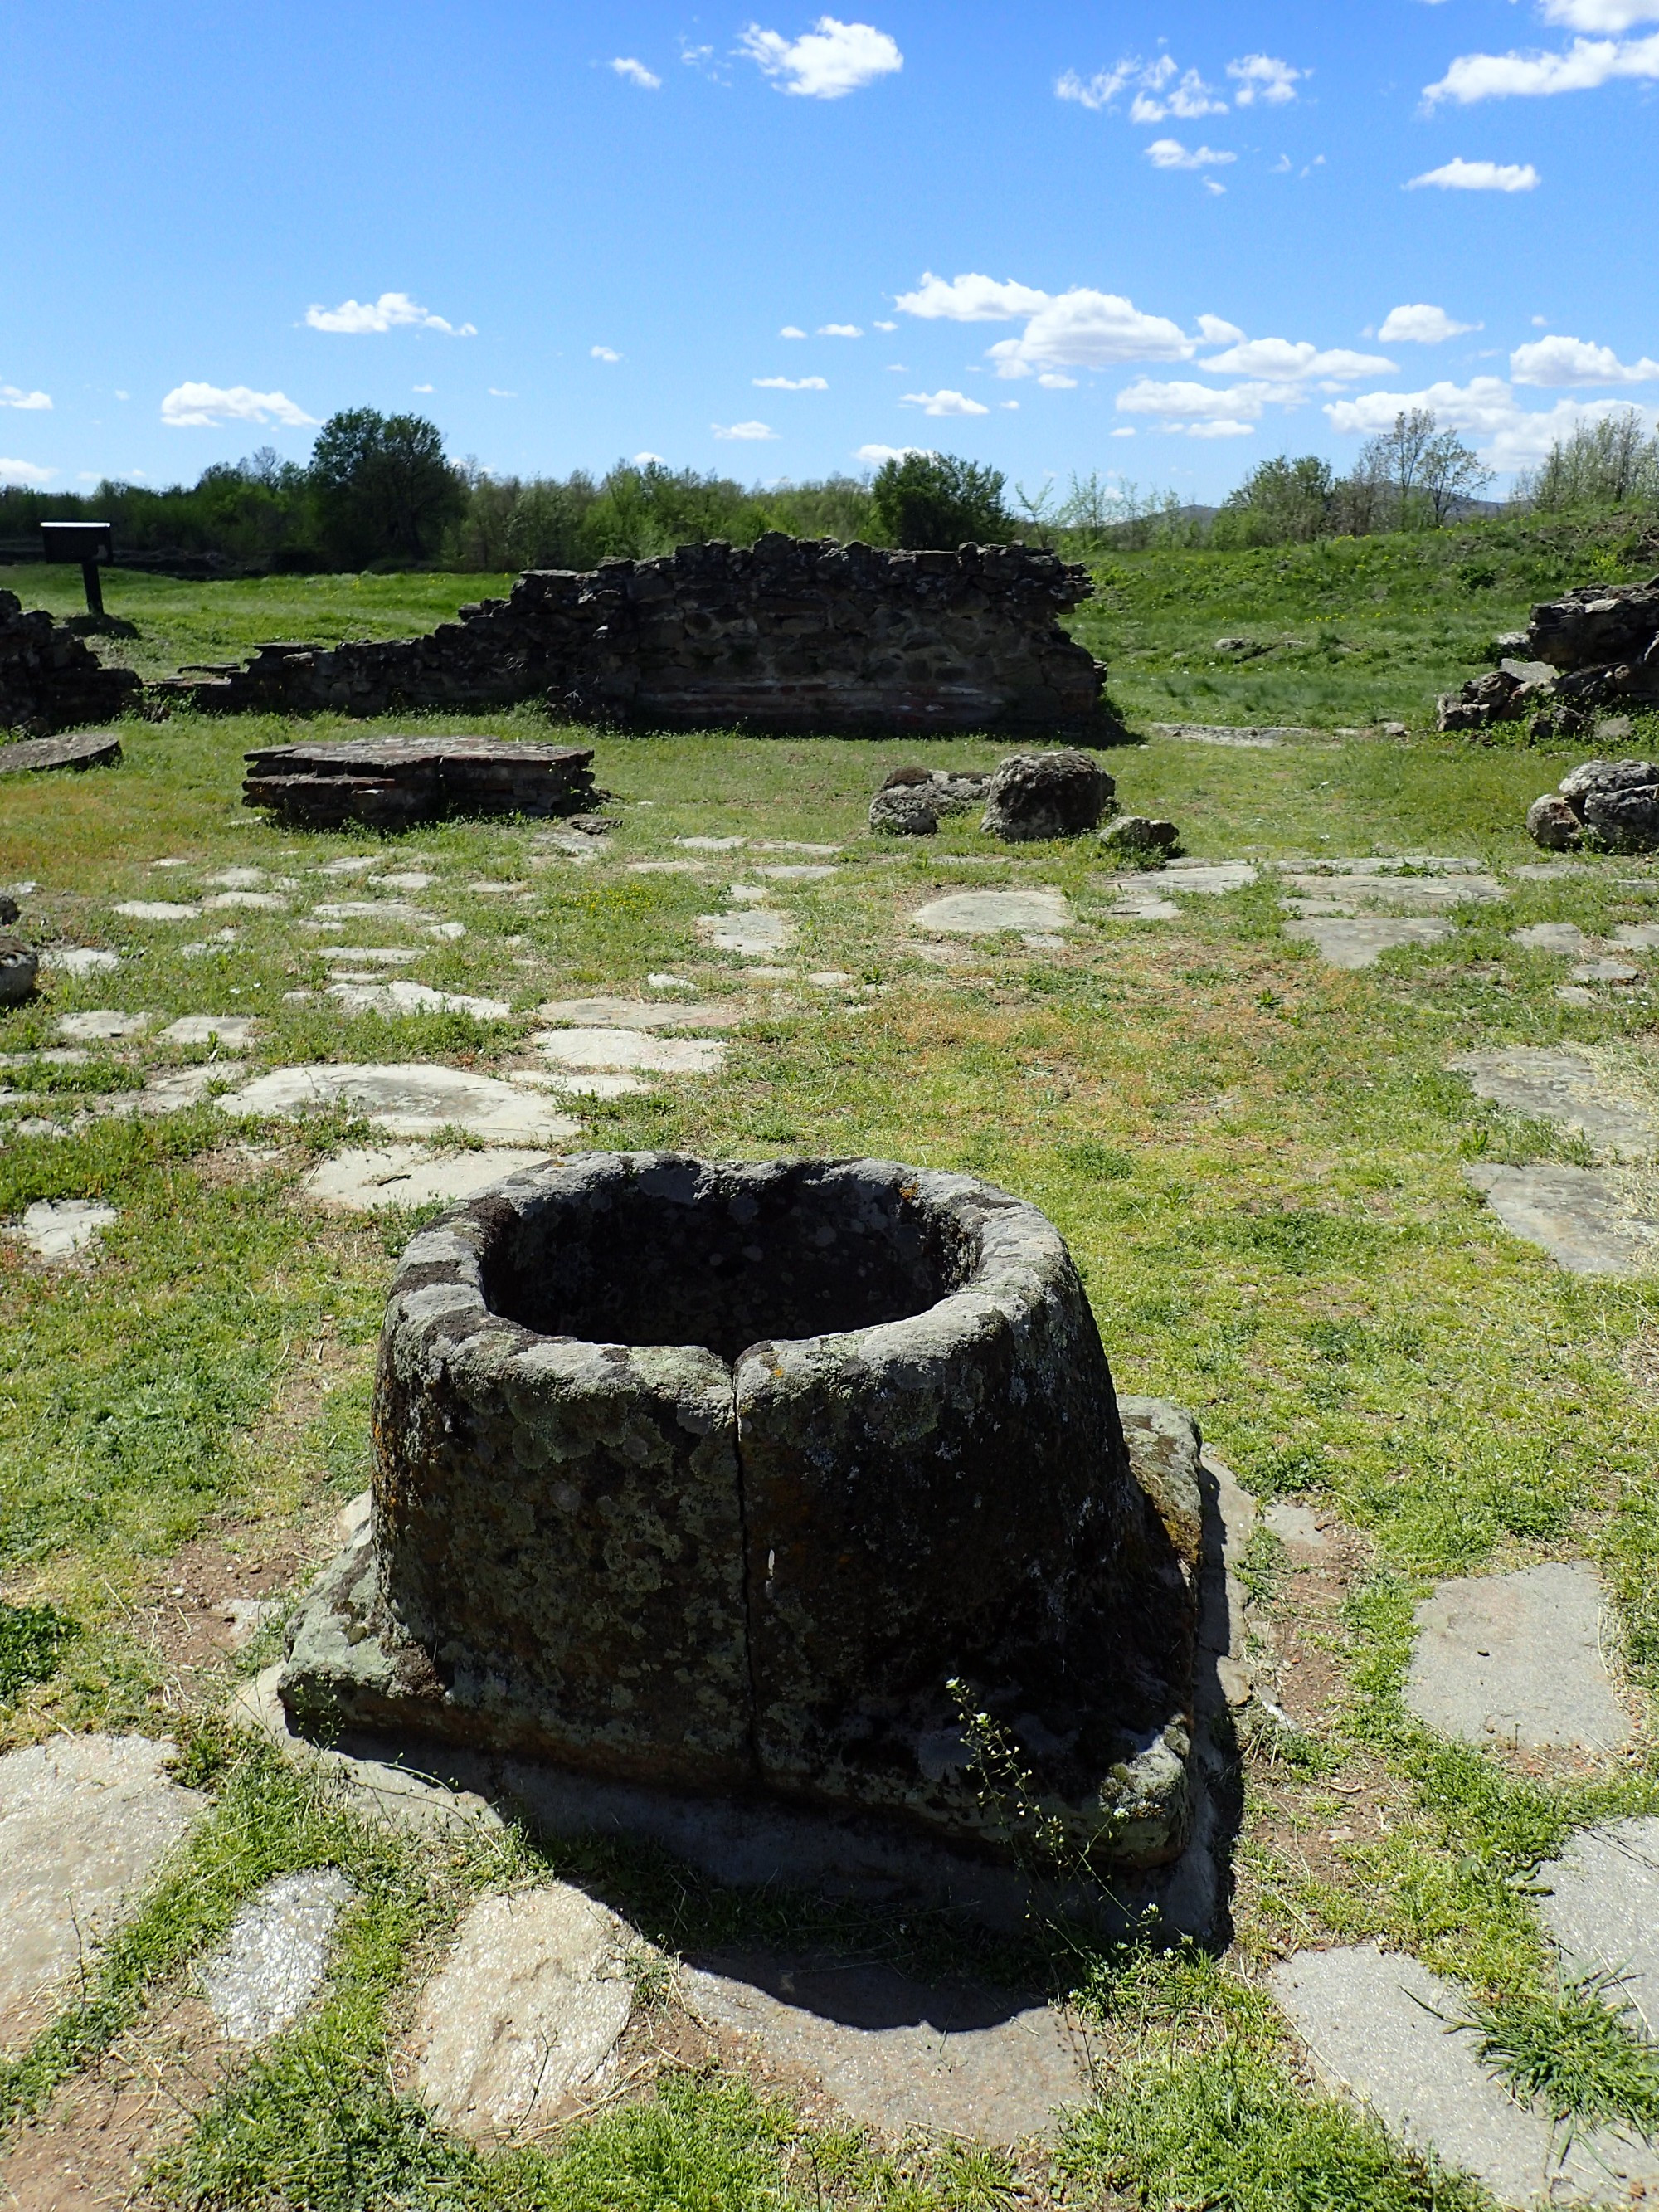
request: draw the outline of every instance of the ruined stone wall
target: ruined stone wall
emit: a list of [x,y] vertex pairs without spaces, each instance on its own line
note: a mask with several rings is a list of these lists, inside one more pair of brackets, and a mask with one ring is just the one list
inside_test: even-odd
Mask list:
[[105,667],[74,632],[44,611],[24,612],[16,594],[0,589],[0,732],[20,732],[32,737],[106,720],[137,704],[140,680],[128,670]]
[[247,665],[160,686],[220,709],[375,714],[417,708],[478,709],[539,697],[574,718],[624,726],[744,728],[780,733],[1039,729],[1101,743],[1119,733],[1101,693],[1105,668],[1060,629],[1058,615],[1091,593],[1087,571],[1047,551],[1015,546],[897,553],[770,534],[746,550],[714,542],[645,562],[611,561],[592,573],[528,571],[506,600],[483,601],[424,637],[390,643],[345,643],[329,650],[284,644],[264,647]]
[[1538,738],[1579,735],[1590,727],[1594,708],[1618,704],[1644,712],[1659,704],[1659,576],[1640,585],[1583,586],[1533,608],[1528,629],[1497,641],[1502,657],[1496,667],[1439,701],[1439,727],[1447,732],[1480,732],[1497,723],[1528,720]]

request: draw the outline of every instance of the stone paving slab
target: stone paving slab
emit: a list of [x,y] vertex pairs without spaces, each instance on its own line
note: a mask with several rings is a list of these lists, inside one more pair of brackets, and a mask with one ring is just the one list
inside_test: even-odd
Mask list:
[[1126,891],[1108,912],[1107,919],[1138,922],[1176,920],[1182,918],[1182,908],[1172,900],[1154,890]]
[[327,1969],[336,1923],[343,1907],[356,1893],[350,1882],[336,1869],[294,1873],[271,1881],[238,1909],[223,1944],[198,1971],[204,1990],[229,2041],[256,2047],[285,2029],[310,2008],[321,1989]]
[[545,1160],[545,1152],[493,1147],[486,1151],[440,1153],[416,1145],[349,1149],[319,1164],[301,1186],[302,1195],[331,1210],[373,1211],[388,1207],[416,1207],[435,1202],[454,1202],[472,1196],[506,1176]]
[[1156,722],[1149,726],[1157,735],[1216,745],[1249,749],[1272,749],[1282,742],[1310,739],[1316,734],[1310,730],[1287,726],[1236,726],[1185,722]]
[[694,927],[705,941],[718,950],[748,957],[774,955],[785,950],[793,939],[795,927],[786,915],[763,908],[753,908],[732,914],[696,916]]
[[1417,1636],[1403,1696],[1410,1711],[1438,1732],[1478,1746],[1564,1750],[1605,1755],[1624,1749],[1635,1740],[1631,1718],[1615,1694],[1605,1659],[1604,1599],[1595,1570],[1586,1561],[1547,1563],[1510,1573],[1443,1583],[1416,1607]]
[[316,947],[317,957],[331,963],[368,967],[402,966],[412,964],[425,956],[419,948],[402,947],[368,947],[337,945]]
[[1070,908],[1063,893],[1036,889],[1019,891],[966,891],[945,896],[926,903],[910,915],[911,926],[927,932],[953,934],[993,933],[1005,931],[1051,933],[1064,930],[1071,921]]
[[40,952],[41,966],[76,976],[112,971],[121,965],[121,956],[112,951],[94,947],[47,947]]
[[[607,995],[546,1003],[537,1009],[537,1018],[556,1025],[584,1028],[693,1030],[732,1028],[755,1018],[755,1010],[740,999],[699,1002],[655,1002]],[[651,978],[664,988],[694,988],[671,977]]]
[[1293,941],[1311,945],[1326,963],[1348,971],[1374,967],[1384,953],[1410,946],[1425,946],[1441,943],[1454,933],[1455,925],[1447,920],[1401,917],[1302,919],[1285,923],[1284,934]]
[[1621,1977],[1616,1996],[1633,2003],[1650,2039],[1659,2042],[1659,1817],[1626,1820],[1579,1831],[1571,1838],[1561,1858],[1539,1866],[1534,1881],[1550,1893],[1540,1899],[1540,1915],[1573,1972],[1598,1968]]
[[236,1051],[247,1044],[257,1024],[254,1017],[197,1014],[181,1017],[160,1031],[158,1042],[186,1047],[223,1045]]
[[1627,1279],[1659,1272],[1659,1223],[1634,1216],[1618,1182],[1606,1172],[1568,1164],[1543,1163],[1521,1167],[1470,1163],[1463,1170],[1467,1182],[1483,1193],[1492,1212],[1510,1234],[1537,1245],[1565,1270],[1577,1274]]
[[750,1955],[686,1969],[681,1979],[687,2002],[710,2025],[757,2043],[769,2058],[809,2069],[854,2121],[898,2135],[919,2129],[1008,2146],[1030,2139],[1053,2142],[1063,2107],[1085,2102],[1090,2087],[1081,2038],[1047,2005],[965,1985],[929,1987],[884,1966]]
[[111,1010],[99,1009],[64,1016],[56,1024],[57,1034],[70,1042],[120,1042],[143,1035],[149,1029],[152,1018],[148,1012],[125,1013]]
[[116,1221],[116,1211],[105,1204],[69,1198],[55,1201],[34,1201],[25,1209],[19,1225],[0,1231],[0,1234],[25,1244],[37,1258],[49,1264],[63,1264],[81,1256],[99,1243],[101,1231]]
[[1617,1094],[1593,1059],[1571,1048],[1545,1047],[1468,1052],[1455,1055],[1446,1063],[1451,1071],[1466,1076],[1476,1095],[1518,1113],[1577,1131],[1605,1152],[1628,1158],[1646,1158],[1659,1144],[1659,1130],[1647,1110]]
[[537,2132],[562,2117],[580,2092],[600,2081],[632,2010],[634,1988],[626,1958],[627,1932],[615,1916],[568,1884],[557,1883],[509,1895],[483,1898],[463,1918],[452,1954],[422,1993],[415,2039],[415,2080],[420,2093],[444,2124],[477,2141]]
[[80,1734],[15,1750],[0,1758],[0,2053],[19,2050],[41,2022],[43,2006],[126,1914],[133,1898],[208,1806],[205,1798],[175,1784],[162,1772],[172,1743],[136,1736]]
[[440,919],[428,911],[417,908],[406,900],[393,898],[376,900],[347,900],[321,902],[313,908],[313,918],[327,922],[368,920],[429,925]]
[[199,904],[162,901],[137,900],[115,903],[111,911],[128,919],[161,923],[193,920],[200,917],[202,908]]
[[1474,856],[1417,854],[1388,855],[1334,856],[1322,854],[1286,855],[1272,864],[1282,871],[1300,872],[1317,877],[1383,878],[1406,873],[1438,877],[1467,875],[1491,877],[1486,863]]
[[544,1102],[494,1078],[473,1074],[436,1063],[316,1065],[275,1070],[217,1099],[220,1109],[232,1117],[290,1117],[344,1108],[364,1115],[373,1126],[397,1137],[431,1137],[455,1127],[489,1143],[506,1145],[556,1145],[580,1133],[580,1123],[551,1109]]
[[442,991],[399,976],[390,980],[365,982],[336,979],[325,987],[325,994],[352,1012],[375,1012],[388,1017],[407,1017],[437,1012],[459,1012],[483,1020],[506,1019],[512,1011],[507,1000]]
[[1570,922],[1545,922],[1528,926],[1511,933],[1511,941],[1528,949],[1559,954],[1577,959],[1588,955],[1595,941],[1577,925]]
[[1624,950],[1643,951],[1659,951],[1659,923],[1620,925],[1609,933],[1609,940],[1614,945]]
[[1279,877],[1282,889],[1299,899],[1317,899],[1335,908],[1357,914],[1380,908],[1393,911],[1436,914],[1470,902],[1487,902],[1505,896],[1504,888],[1491,876],[1456,875],[1445,877],[1347,876],[1334,879],[1319,873],[1284,873]]
[[1547,2119],[1521,2106],[1478,2058],[1475,2033],[1453,2026],[1466,2008],[1462,1993],[1412,1958],[1367,1945],[1297,1955],[1272,1969],[1270,1984],[1322,2075],[1370,2107],[1392,2134],[1480,2179],[1502,2204],[1528,2207],[1538,2201],[1629,2204],[1659,2185],[1659,2152],[1605,2131],[1578,2137],[1569,2149]]
[[639,1069],[688,1074],[714,1074],[722,1068],[728,1048],[724,1040],[655,1036],[636,1028],[589,1027],[545,1030],[533,1033],[530,1042],[548,1060],[562,1066],[581,1069]]

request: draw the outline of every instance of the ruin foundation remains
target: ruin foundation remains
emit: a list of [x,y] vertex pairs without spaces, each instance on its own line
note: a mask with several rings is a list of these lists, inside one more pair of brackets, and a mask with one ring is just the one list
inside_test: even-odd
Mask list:
[[365,717],[411,709],[485,710],[535,699],[572,718],[623,726],[742,728],[777,735],[1036,728],[1098,744],[1123,734],[1102,693],[1105,667],[1062,631],[1057,617],[1091,592],[1087,570],[1045,550],[1013,545],[902,553],[768,534],[746,549],[712,542],[652,560],[606,562],[595,572],[530,571],[519,579],[507,599],[480,601],[423,638],[386,643],[346,642],[330,649],[284,642],[263,646],[248,662],[153,684],[152,696],[228,711],[338,712]]
[[43,611],[24,612],[16,594],[0,589],[0,732],[21,732],[33,738],[107,719],[137,706],[141,689],[139,678],[129,670],[105,667],[73,630]]
[[1534,738],[1570,737],[1589,730],[1594,709],[1617,704],[1644,710],[1659,705],[1659,577],[1644,584],[1621,586],[1590,586],[1534,607],[1528,630],[1498,639],[1499,665],[1439,701],[1439,726],[1443,731],[1476,732],[1498,723],[1528,720]]
[[[1197,1495],[1133,1472],[1106,1361],[1082,1285],[1058,1231],[1034,1208],[977,1180],[865,1159],[716,1165],[669,1154],[592,1155],[526,1170],[455,1209],[409,1244],[391,1293],[377,1372],[373,1514],[362,1539],[322,1577],[295,1621],[279,1692],[295,1725],[314,1734],[404,1734],[527,1757],[600,1779],[727,1798],[767,1795],[839,1814],[869,1814],[998,1856],[1031,1839],[1131,1868],[1167,1864],[1192,1827],[1195,1608],[1201,1549]],[[963,1711],[981,1715],[1026,1782],[1027,1811],[987,1793]]]

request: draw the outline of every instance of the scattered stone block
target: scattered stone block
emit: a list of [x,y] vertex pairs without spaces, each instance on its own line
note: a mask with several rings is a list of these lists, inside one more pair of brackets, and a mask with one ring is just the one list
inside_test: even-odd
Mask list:
[[1382,1952],[1375,1942],[1321,1953],[1302,1953],[1273,1968],[1270,1979],[1274,1993],[1322,2076],[1370,2108],[1394,2136],[1480,2179],[1503,2205],[1529,2208],[1540,2200],[1626,2204],[1659,2184],[1659,2153],[1607,2130],[1572,2136],[1517,2103],[1477,2057],[1477,2034],[1456,2025],[1468,2011],[1462,1993],[1405,1954]]
[[58,1737],[0,1757],[0,2052],[16,2052],[44,2022],[44,2006],[66,1987],[91,1945],[108,1937],[166,1855],[207,1808],[205,1799],[170,1782],[162,1770],[173,1748],[168,1741],[94,1734]]
[[762,908],[732,914],[696,917],[696,928],[705,941],[719,950],[748,957],[782,952],[793,940],[795,927],[787,916]]
[[320,1065],[275,1070],[217,1099],[220,1109],[236,1118],[289,1118],[343,1109],[362,1114],[374,1127],[393,1136],[429,1138],[453,1127],[493,1145],[554,1146],[580,1133],[580,1124],[505,1082],[437,1064]]
[[200,1014],[180,1017],[160,1031],[158,1042],[185,1047],[223,1046],[237,1051],[247,1044],[257,1024],[255,1017]]
[[1633,1741],[1631,1718],[1614,1693],[1604,1659],[1603,1595],[1594,1567],[1581,1562],[1549,1563],[1506,1574],[1446,1582],[1416,1607],[1418,1634],[1405,1691],[1405,1702],[1429,1727],[1475,1746],[1611,1753]]
[[1618,1095],[1591,1057],[1571,1048],[1516,1048],[1456,1054],[1447,1063],[1451,1070],[1465,1076],[1476,1095],[1517,1113],[1579,1132],[1607,1152],[1633,1158],[1649,1158],[1659,1143],[1659,1130],[1646,1110]]
[[[538,1018],[551,1024],[575,1028],[701,1030],[732,1028],[754,1018],[754,1009],[738,998],[695,1003],[681,1002],[659,1003],[610,996],[544,1003],[537,1010]],[[660,974],[647,978],[653,988],[690,988],[695,987]]]
[[1086,2102],[1091,2091],[1080,2036],[1059,2013],[1039,2002],[967,1985],[929,1986],[884,1966],[751,1955],[685,1970],[681,1982],[688,2004],[710,2025],[755,2045],[774,2065],[810,2071],[855,2123],[898,2136],[918,2130],[1007,2146],[1054,2140],[1065,2108]]
[[1179,841],[1179,833],[1174,823],[1133,814],[1121,815],[1100,832],[1100,845],[1114,853],[1134,853],[1150,855],[1170,854]]
[[1510,1234],[1539,1246],[1569,1273],[1625,1279],[1659,1273],[1659,1223],[1639,1216],[1621,1183],[1604,1171],[1562,1164],[1541,1163],[1519,1167],[1472,1163],[1465,1166],[1466,1180],[1485,1194],[1492,1212]]
[[1406,947],[1433,945],[1453,935],[1455,925],[1439,918],[1378,917],[1367,918],[1300,919],[1285,924],[1285,934],[1292,940],[1311,945],[1328,965],[1354,971],[1375,966],[1384,953]]
[[985,810],[981,823],[983,833],[1010,842],[1034,842],[1078,836],[1095,828],[1113,798],[1115,784],[1090,755],[1073,748],[1048,752],[1011,755],[1000,763],[984,787]]
[[54,1201],[35,1201],[25,1209],[19,1226],[4,1230],[4,1235],[24,1243],[41,1261],[61,1264],[78,1257],[98,1242],[102,1230],[113,1224],[118,1217],[114,1209],[94,1201],[70,1199]]
[[204,1990],[229,2041],[257,2047],[285,2029],[309,2008],[322,1988],[339,1912],[356,1892],[340,1871],[326,1868],[288,1875],[269,1882],[236,1911],[224,1944],[198,1970]]
[[328,830],[352,821],[389,830],[459,816],[566,815],[580,811],[592,800],[592,749],[483,738],[407,738],[295,744],[250,750],[243,803],[270,809],[288,826]]
[[932,900],[911,915],[912,926],[926,932],[946,934],[987,934],[1005,932],[1060,933],[1071,925],[1070,908],[1063,893],[1036,889],[1029,891],[965,891]]
[[19,938],[0,933],[0,1005],[21,1004],[34,993],[40,959],[33,947]]
[[536,1032],[530,1040],[548,1060],[566,1067],[583,1069],[641,1069],[684,1074],[714,1074],[721,1070],[727,1048],[720,1040],[653,1036],[637,1028],[586,1027],[549,1030]]
[[123,1041],[144,1035],[152,1021],[148,1012],[124,1013],[111,1010],[92,1010],[60,1018],[56,1026],[58,1036],[76,1042],[105,1042]]
[[1560,1859],[1540,1865],[1534,1878],[1536,1887],[1548,1891],[1540,1900],[1540,1915],[1573,1973],[1595,1969],[1620,1978],[1615,1996],[1633,2004],[1650,2039],[1659,2042],[1659,1819],[1647,1816],[1580,1830],[1571,1838]]
[[507,1019],[512,1011],[508,1000],[443,991],[401,977],[392,980],[365,982],[337,980],[325,986],[325,994],[350,1012],[378,1013],[388,1017],[404,1017],[438,1012],[459,1012],[480,1020]]
[[346,1150],[316,1167],[301,1186],[303,1196],[331,1211],[373,1211],[390,1207],[415,1208],[435,1202],[448,1203],[467,1199],[507,1176],[545,1159],[545,1152],[493,1148],[482,1152],[438,1153],[413,1144]]
[[476,2141],[537,2133],[566,2114],[603,2077],[632,2011],[634,1990],[624,1929],[613,1915],[568,1885],[558,1883],[505,1896],[484,1897],[466,1913],[448,1960],[422,1993],[415,2039],[415,2081],[419,2092],[445,2125]]

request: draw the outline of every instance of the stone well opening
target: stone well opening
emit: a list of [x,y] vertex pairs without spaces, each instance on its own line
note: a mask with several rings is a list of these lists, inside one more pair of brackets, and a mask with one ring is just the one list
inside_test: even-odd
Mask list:
[[793,1164],[787,1173],[720,1190],[693,1175],[645,1176],[620,1184],[599,1207],[574,1206],[551,1199],[517,1212],[486,1254],[480,1275],[489,1310],[538,1335],[623,1346],[699,1346],[730,1365],[751,1346],[775,1340],[805,1340],[875,1328],[919,1316],[964,1285],[978,1255],[977,1243],[954,1216],[924,1203],[914,1182],[855,1183],[810,1164]]
[[868,1159],[723,1164],[660,1154],[589,1155],[524,1170],[456,1207],[408,1245],[389,1299],[375,1385],[374,1505],[366,1537],[327,1573],[295,1621],[279,1693],[301,1728],[407,1731],[655,1789],[780,1797],[894,1820],[985,1850],[1011,1848],[1010,1808],[988,1802],[973,1764],[953,1682],[1003,1730],[1044,1811],[1083,1850],[1128,1864],[1157,1865],[1178,1853],[1190,1826],[1196,1538],[1173,1525],[1133,1474],[1094,1316],[1061,1237],[1037,1210],[978,1180]]

